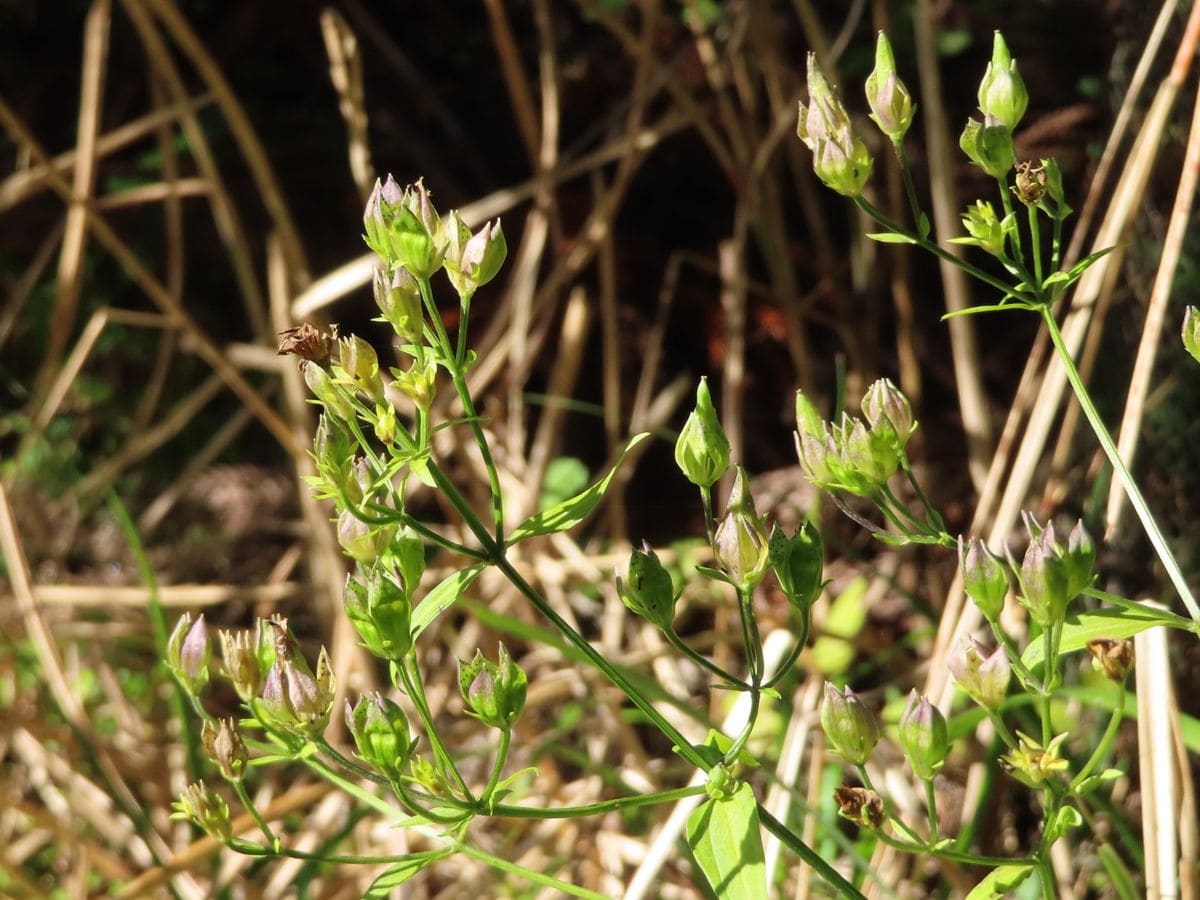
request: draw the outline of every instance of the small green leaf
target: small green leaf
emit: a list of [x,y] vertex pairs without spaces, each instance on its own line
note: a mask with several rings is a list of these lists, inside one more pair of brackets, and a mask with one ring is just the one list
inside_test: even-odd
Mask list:
[[[1123,608],[1107,608],[1068,615],[1064,623],[1059,653],[1065,654],[1083,649],[1089,641],[1097,638],[1126,639],[1157,625],[1169,624],[1160,612],[1147,607],[1143,610]],[[1031,670],[1043,663],[1044,641],[1033,641],[1021,656],[1024,663]]]
[[908,235],[891,232],[883,232],[881,233],[869,233],[865,236],[880,243],[903,244],[916,244],[918,240]]
[[459,600],[468,587],[487,565],[480,563],[472,567],[454,572],[433,588],[413,610],[411,619],[412,627],[412,636],[414,640],[432,623],[436,616]]
[[687,839],[699,865],[715,895],[725,900],[755,900],[767,897],[765,864],[757,805],[749,784],[742,783],[728,797],[707,800],[690,815],[687,824]]
[[509,546],[527,538],[557,533],[570,529],[585,519],[598,505],[626,454],[649,434],[643,433],[633,437],[622,452],[616,463],[606,476],[579,494],[550,508],[533,515],[513,531],[507,541]]
[[386,897],[392,889],[403,884],[432,864],[452,854],[452,851],[443,849],[412,854],[403,858],[396,864],[386,870],[371,884],[364,896],[366,898],[379,898]]
[[1000,866],[993,870],[966,895],[966,900],[996,900],[1007,896],[1019,886],[1033,871],[1033,866],[1017,864]]

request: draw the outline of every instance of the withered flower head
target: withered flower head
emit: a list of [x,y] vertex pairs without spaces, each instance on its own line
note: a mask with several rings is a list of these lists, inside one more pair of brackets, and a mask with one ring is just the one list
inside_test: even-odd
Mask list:
[[1093,657],[1093,663],[1096,668],[1103,671],[1106,677],[1114,681],[1123,682],[1133,666],[1133,645],[1131,641],[1106,638],[1088,640],[1087,648]]
[[868,789],[843,784],[835,789],[834,798],[841,816],[865,828],[877,829],[882,826],[884,819],[883,801],[878,794]]
[[332,325],[329,332],[325,332],[307,322],[280,332],[281,341],[277,353],[281,356],[291,354],[324,367],[329,364],[333,349],[336,344],[338,336],[337,325]]

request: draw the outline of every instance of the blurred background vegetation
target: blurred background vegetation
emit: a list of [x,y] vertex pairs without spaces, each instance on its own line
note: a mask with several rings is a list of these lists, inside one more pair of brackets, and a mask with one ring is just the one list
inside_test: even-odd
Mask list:
[[[954,148],[999,27],[1029,86],[1031,109],[1016,141],[1019,159],[1056,157],[1079,210],[1159,11],[1146,4],[1101,0],[1011,4],[1002,0],[740,0],[513,0],[230,4],[188,0],[0,1],[0,540],[6,584],[0,610],[0,894],[18,896],[130,895],[170,889],[189,897],[242,878],[241,896],[359,896],[363,883],[308,866],[228,860],[164,816],[188,776],[187,734],[167,704],[154,621],[204,607],[211,622],[233,626],[278,611],[315,647],[328,642],[352,693],[374,683],[339,623],[342,565],[325,518],[298,483],[312,426],[290,362],[275,358],[275,333],[302,320],[336,324],[388,351],[360,258],[362,201],[377,175],[426,180],[440,209],[460,208],[471,225],[500,215],[511,247],[507,268],[474,302],[478,390],[519,504],[570,491],[639,429],[658,434],[593,524],[525,564],[603,647],[719,716],[726,698],[710,698],[703,678],[665,663],[655,639],[624,617],[608,577],[627,540],[676,545],[681,566],[696,560],[702,519],[689,485],[674,474],[671,447],[699,375],[709,375],[738,458],[756,477],[758,506],[814,514],[792,447],[793,393],[801,387],[831,409],[842,376],[849,397],[883,374],[908,392],[923,426],[913,452],[952,531],[970,529],[995,451],[1014,452],[1005,417],[1032,401],[1018,390],[1036,335],[1034,316],[962,320],[971,337],[955,364],[938,267],[901,249],[864,241],[852,206],[819,187],[794,132],[806,52],[815,48],[857,112],[877,28],[888,29],[904,79],[917,86],[921,51],[938,72],[948,163],[933,165],[923,95],[909,147],[922,197],[941,189],[956,210],[991,188]],[[674,764],[590,679],[541,646],[528,610],[482,585],[475,598],[493,614],[483,626],[467,612],[429,635],[428,668],[443,667],[445,715],[457,715],[452,659],[501,636],[521,647],[532,688],[525,761],[543,771],[544,802],[584,802],[598,790],[668,781]],[[836,663],[807,660],[792,701],[800,711],[806,674],[834,664],[888,699],[922,680],[955,564],[944,556],[889,553],[833,514],[824,518],[834,590],[867,614],[833,617]],[[1115,277],[1089,332],[1091,382],[1108,421],[1119,420],[1187,141],[1188,87],[1167,123]],[[1176,352],[1172,313],[1145,410],[1136,469],[1190,573],[1194,572],[1200,384]],[[627,881],[658,826],[657,811],[533,833],[493,826],[483,839],[603,893]],[[1103,533],[1106,478],[1091,439],[1066,417],[1023,493],[1040,515],[1084,516]],[[300,838],[396,849],[396,842],[331,799],[277,779],[257,786]],[[1131,595],[1160,583],[1134,527],[1112,531],[1100,565]],[[1165,15],[1165,42],[1129,112],[1136,131],[1181,39],[1185,11]],[[727,613],[713,598],[691,597],[688,615],[698,646],[721,657]],[[866,119],[877,161],[871,188],[878,206],[902,209],[897,178]],[[450,865],[429,872],[411,896],[480,896]],[[685,859],[672,860],[660,873],[659,896],[692,896]],[[1194,296],[1198,276],[1191,233],[1175,277],[1177,295]],[[1181,679],[1197,674],[1195,643],[1179,649]],[[1093,232],[1114,188],[1105,185],[1094,199]],[[783,623],[786,605],[768,592],[759,601]],[[786,714],[760,748],[775,757]],[[464,452],[455,470],[467,481],[478,471]],[[213,711],[233,712],[235,697],[215,694]],[[1019,808],[996,820],[1018,827]]]

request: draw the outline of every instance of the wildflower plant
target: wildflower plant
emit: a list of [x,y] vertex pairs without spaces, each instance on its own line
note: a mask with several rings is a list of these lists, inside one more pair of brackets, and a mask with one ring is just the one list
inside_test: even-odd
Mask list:
[[[514,547],[579,525],[601,501],[617,467],[581,492],[515,524],[508,521],[501,479],[467,377],[475,359],[468,340],[472,300],[498,275],[507,244],[499,221],[472,231],[456,211],[441,214],[421,181],[403,188],[390,177],[374,186],[364,214],[365,242],[378,256],[372,289],[381,319],[394,331],[399,364],[389,366],[366,340],[303,324],[286,332],[279,352],[295,355],[320,414],[312,451],[317,474],[308,479],[317,497],[330,502],[339,543],[353,566],[344,586],[344,610],[364,649],[385,664],[390,685],[333,708],[338,676],[324,648],[312,666],[283,620],[260,621],[252,631],[220,633],[221,669],[243,703],[244,716],[217,720],[202,705],[212,655],[204,619],[182,618],[169,643],[169,666],[203,719],[203,744],[266,840],[255,842],[234,833],[225,799],[204,781],[189,787],[175,808],[213,837],[248,855],[310,857],[276,836],[242,785],[249,771],[273,761],[296,761],[395,823],[422,828],[438,849],[397,858],[337,857],[339,863],[392,863],[371,890],[380,895],[448,854],[461,853],[567,895],[595,894],[489,854],[472,842],[467,827],[478,819],[579,817],[691,799],[687,837],[701,874],[721,897],[765,897],[768,883],[760,830],[768,829],[840,896],[863,896],[852,882],[759,804],[746,774],[756,764],[746,748],[755,724],[808,641],[813,605],[823,590],[824,542],[810,521],[788,534],[755,504],[750,477],[734,458],[704,379],[674,449],[678,470],[697,488],[713,565],[695,569],[736,610],[742,646],[740,663],[720,663],[695,650],[674,627],[681,590],[652,546],[633,549],[614,586],[626,608],[657,629],[678,652],[712,676],[713,687],[747,696],[749,714],[739,731],[689,742],[642,690],[557,612],[513,564]],[[916,246],[955,264],[999,293],[997,302],[965,312],[1023,310],[1040,316],[1062,358],[1077,396],[1193,619],[1151,610],[1094,588],[1095,544],[1080,522],[1062,539],[1053,525],[1026,517],[1027,544],[1021,559],[949,533],[910,465],[907,447],[918,425],[907,397],[886,378],[871,384],[852,413],[825,419],[808,395],[797,394],[795,444],[804,475],[852,518],[889,545],[923,544],[957,554],[965,589],[993,632],[988,644],[969,637],[956,646],[948,665],[962,692],[981,708],[1004,746],[995,761],[1041,798],[1041,837],[1027,857],[984,857],[940,830],[933,785],[954,751],[954,717],[914,690],[893,734],[915,777],[925,788],[928,823],[907,823],[872,783],[867,765],[886,734],[867,700],[847,686],[827,684],[820,719],[828,742],[861,783],[840,785],[834,798],[842,815],[898,850],[992,868],[1012,885],[1035,871],[1050,891],[1049,850],[1086,819],[1090,795],[1114,775],[1102,768],[1122,719],[1131,635],[1155,623],[1196,630],[1200,613],[1083,386],[1058,329],[1052,305],[1103,253],[1061,270],[1061,230],[1071,211],[1055,161],[1017,162],[1012,138],[1029,102],[1016,62],[999,34],[979,91],[980,118],[968,120],[960,143],[968,158],[997,181],[999,200],[975,199],[962,217],[966,235],[956,239],[998,260],[1006,278],[959,259],[933,241],[909,171],[903,143],[917,111],[883,34],[866,88],[872,119],[887,138],[904,174],[913,227],[890,220],[863,196],[875,161],[813,55],[808,61],[808,102],[799,107],[798,135],[812,151],[817,176],[883,227],[873,239]],[[459,661],[458,678],[464,714],[494,735],[486,778],[475,779],[443,732],[424,688],[422,637],[486,569],[504,577],[581,658],[607,678],[700,777],[693,784],[575,807],[545,809],[508,802],[522,772],[509,773],[509,758],[528,688],[526,673],[506,647]],[[1087,644],[1115,689],[1114,713],[1102,740],[1082,763],[1071,756],[1071,732],[1055,730],[1051,702],[1064,681],[1067,658]],[[768,672],[754,596],[770,578],[787,600],[794,641],[782,664]],[[476,509],[444,467],[434,435],[451,428],[477,453],[488,483],[487,509]],[[464,526],[462,535],[420,517],[408,504],[414,481],[435,489]],[[1007,630],[1000,620],[1011,592],[1035,629],[1033,638]],[[450,333],[435,297],[435,281],[458,297],[457,329]],[[354,750],[352,759],[325,739],[334,714],[343,715]],[[435,398],[452,390],[462,416],[435,422]],[[426,560],[457,560],[452,573],[427,589]],[[1184,344],[1200,359],[1200,327],[1192,310],[1184,324]],[[732,487],[722,505],[712,489],[728,476]],[[1111,607],[1103,617],[1087,610],[1082,599]]]
[[[1021,557],[991,551],[979,538],[951,537],[923,492],[905,456],[904,445],[916,425],[904,396],[885,380],[873,385],[862,400],[862,420],[846,414],[826,422],[806,395],[797,395],[797,450],[804,475],[856,521],[889,545],[920,543],[957,549],[962,585],[991,630],[993,645],[968,636],[959,640],[946,661],[958,688],[987,715],[1004,749],[995,762],[1040,798],[1041,832],[1028,856],[1010,859],[985,857],[940,831],[932,782],[953,749],[946,717],[927,697],[911,693],[895,734],[915,778],[925,784],[928,821],[923,827],[902,820],[873,786],[867,766],[879,734],[872,712],[850,689],[827,685],[821,719],[828,743],[857,772],[861,787],[842,785],[833,797],[842,815],[896,849],[994,869],[970,896],[998,896],[1037,872],[1043,897],[1053,897],[1054,881],[1048,861],[1051,847],[1093,816],[1090,794],[1123,773],[1103,768],[1124,712],[1125,682],[1133,662],[1131,635],[1158,624],[1200,633],[1200,611],[1148,507],[1097,412],[1057,325],[1055,303],[1107,250],[1101,250],[1066,269],[1062,265],[1062,227],[1073,211],[1065,198],[1062,174],[1054,159],[1017,161],[1012,137],[1030,103],[1026,87],[1004,38],[998,33],[978,93],[980,117],[967,120],[959,144],[968,159],[996,181],[997,198],[973,198],[961,218],[965,234],[948,240],[979,249],[999,263],[1003,277],[951,254],[930,237],[929,218],[919,203],[902,143],[914,113],[909,92],[899,80],[886,35],[879,34],[875,69],[865,83],[870,116],[889,140],[904,180],[912,225],[898,223],[871,204],[865,193],[868,178],[831,177],[827,144],[847,145],[851,117],[813,57],[809,56],[808,105],[800,103],[798,135],[813,152],[814,172],[829,186],[848,197],[883,230],[867,236],[882,242],[912,245],[958,267],[999,294],[995,302],[962,310],[962,316],[1022,310],[1041,317],[1080,405],[1188,614],[1187,618],[1095,589],[1096,545],[1080,520],[1063,539],[1051,523],[1041,524],[1025,513],[1026,549]],[[1114,688],[1113,713],[1101,740],[1081,760],[1070,753],[1072,732],[1058,730],[1051,702],[1065,681],[1069,654],[1087,648]],[[1001,625],[1010,592],[1032,626],[1031,640]],[[1182,326],[1184,348],[1200,361],[1200,315],[1189,307]],[[865,498],[879,508],[884,522],[871,522],[844,501],[845,494]],[[901,474],[920,512],[891,486]],[[1035,734],[1011,727],[1013,719],[1034,726]],[[870,162],[859,162],[855,171],[870,173]],[[1020,713],[1031,703],[1035,717]]]

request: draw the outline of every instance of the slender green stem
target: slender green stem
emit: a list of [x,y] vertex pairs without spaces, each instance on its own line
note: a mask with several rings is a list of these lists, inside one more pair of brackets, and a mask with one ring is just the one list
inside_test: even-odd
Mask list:
[[1048,859],[1043,855],[1037,859],[1037,867],[1039,875],[1039,880],[1041,884],[1042,897],[1046,900],[1055,900],[1055,894],[1054,890],[1055,884],[1053,872]]
[[763,689],[771,689],[789,674],[797,659],[807,643],[811,625],[811,617],[808,610],[803,610],[799,612],[800,624],[795,636],[795,642],[791,650],[773,677],[763,684]]
[[708,771],[711,767],[684,736],[668,721],[664,718],[647,698],[617,670],[581,635],[548,604],[545,600],[519,573],[502,552],[492,561],[509,581],[587,660],[621,690],[676,747],[680,755],[693,766]]
[[427,463],[427,469],[435,483],[463,518],[468,528],[480,542],[486,555],[494,555],[496,542],[482,522],[451,480],[443,473],[436,463],[431,460]]
[[249,811],[265,837],[273,847],[279,848],[280,844],[278,839],[246,791],[241,779],[236,779],[231,782],[243,806]]
[[998,713],[988,708],[986,712],[989,718],[1003,742],[1012,750],[1018,749],[1018,742]]
[[[1014,226],[1011,233],[1011,239],[1013,254],[1012,258],[1019,268],[1024,269],[1023,261],[1024,256],[1019,226],[1013,218]],[[1013,215],[1014,211],[1006,176],[997,178],[998,186],[1005,218]]]
[[757,719],[761,702],[761,691],[755,683],[750,692],[750,708],[746,722],[737,738],[723,757],[722,764],[726,766],[733,765],[750,737]]
[[923,213],[916,192],[909,163],[903,148],[902,139],[891,141],[898,162],[907,200],[913,220],[915,230],[920,233]]
[[1047,307],[1042,307],[1040,312],[1075,395],[1094,433],[1111,465],[1172,583],[1193,620],[1200,624],[1200,607],[1194,597],[1178,564],[1173,555],[1132,475],[1127,468],[1102,420],[1078,371],[1052,311]]
[[496,543],[503,544],[503,498],[497,469],[491,454],[490,448],[479,421],[462,367],[456,364],[457,356],[450,342],[432,294],[431,284],[427,278],[417,279],[424,302],[454,385],[485,467],[490,485]]
[[474,802],[475,798],[442,742],[427,702],[419,669],[414,659],[410,656],[398,664],[392,666],[392,670],[399,675],[405,690],[413,703],[431,746],[443,769],[451,773],[464,797],[470,802]]
[[1052,271],[1058,271],[1060,266],[1061,260],[1062,231],[1064,218],[1057,214],[1054,218],[1054,223],[1052,243],[1051,262],[1050,267]]
[[259,857],[283,857],[332,863],[355,864],[367,865],[392,863],[402,861],[405,857],[397,856],[331,855],[307,852],[280,846],[272,847],[256,844],[234,837],[229,843],[230,848],[246,856]]
[[706,527],[706,531],[710,547],[715,550],[715,535],[711,491],[711,487],[700,485],[699,488],[704,514]]
[[1043,284],[1043,276],[1042,255],[1040,241],[1040,228],[1038,218],[1038,211],[1036,206],[1028,206],[1027,210],[1031,242],[1031,252],[1033,259],[1036,282],[1039,287]]
[[689,659],[738,690],[750,690],[750,684],[733,675],[714,662],[690,647],[671,629],[667,629],[662,632],[672,645]]
[[314,756],[309,756],[301,759],[304,764],[315,771],[321,777],[332,783],[364,804],[392,819],[403,820],[409,817],[409,813],[391,804],[379,797],[364,789],[359,785],[341,776],[322,760]]
[[819,854],[782,823],[760,804],[758,808],[760,822],[775,836],[843,897],[865,900],[865,896],[839,872],[835,869]]
[[761,639],[753,606],[753,596],[752,591],[743,586],[738,586],[737,593],[739,614],[742,622],[743,636],[751,685],[754,691],[760,685],[764,674],[765,662],[763,656]]
[[470,304],[473,293],[460,294],[460,315],[455,353],[455,367],[461,370],[465,365],[467,349],[467,340]]
[[[889,804],[884,800],[888,817],[895,827],[904,832],[913,843],[919,845],[925,845],[925,841],[909,826],[898,816],[893,814],[890,809],[886,808]],[[864,786],[882,799],[884,797],[875,788],[864,763],[855,767]]]
[[1038,686],[1035,676],[1022,660],[1020,652],[1012,638],[1001,628],[998,621],[989,620],[989,624],[993,633],[997,640],[1004,648],[1012,667],[1027,690],[1037,690]]
[[904,852],[919,854],[926,854],[967,865],[996,867],[1004,865],[1026,865],[1033,866],[1037,864],[1037,860],[1031,857],[1017,858],[984,856],[943,848],[939,848],[923,843],[910,843],[890,836],[880,831],[874,833],[887,845]]
[[1041,722],[1041,737],[1043,747],[1048,744],[1052,736],[1051,709],[1051,687],[1057,662],[1054,653],[1053,626],[1046,626],[1042,634],[1045,658],[1043,662],[1043,672],[1042,687],[1039,698],[1039,707]]
[[939,835],[939,826],[933,778],[924,779],[927,809],[929,820],[930,835],[929,840],[930,844],[936,843]]
[[704,795],[707,789],[701,784],[649,794],[623,797],[591,804],[569,807],[545,808],[533,808],[500,804],[495,804],[491,811],[491,816],[508,818],[550,819],[583,817],[607,813],[617,810],[679,801],[688,797]]
[[500,730],[500,739],[489,779],[479,801],[490,809],[493,796],[501,777],[508,754],[511,737],[511,729],[505,728]]
[[1116,702],[1108,724],[1104,733],[1087,761],[1070,783],[1068,792],[1075,792],[1088,776],[1095,770],[1109,750],[1115,738],[1123,717],[1126,697],[1126,693],[1123,682],[1114,682],[1116,690]]
[[914,233],[894,222],[859,195],[852,200],[873,219],[886,229],[910,240],[913,244],[922,248],[947,262],[960,268],[977,279],[995,288],[1004,294],[1023,300],[1037,299],[1020,292],[1014,291],[1013,287],[1000,279],[945,250],[937,244]]
[[940,513],[932,504],[923,490],[912,469],[906,452],[902,451],[900,459],[901,468],[914,491],[924,507],[930,524],[949,541],[956,546],[955,542],[952,537],[944,532],[944,522]]
[[347,757],[327,742],[323,736],[313,740],[321,750],[331,757],[345,769],[359,777],[380,784],[388,784],[387,779],[377,773],[362,766]]

